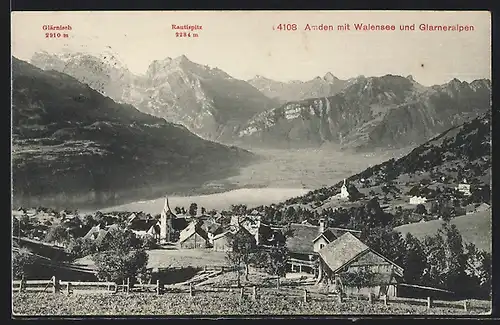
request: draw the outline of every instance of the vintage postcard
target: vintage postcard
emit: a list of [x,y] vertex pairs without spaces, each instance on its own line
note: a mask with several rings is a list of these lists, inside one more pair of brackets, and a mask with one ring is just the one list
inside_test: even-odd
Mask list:
[[488,11],[139,11],[21,12],[12,12],[12,317],[61,315],[65,316],[290,315],[490,315],[492,310],[491,113],[491,17]]

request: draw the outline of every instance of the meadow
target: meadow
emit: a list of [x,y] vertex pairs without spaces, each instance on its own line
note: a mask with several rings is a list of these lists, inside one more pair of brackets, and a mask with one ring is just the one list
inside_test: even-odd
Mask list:
[[[457,217],[452,219],[451,223],[456,225],[462,236],[464,241],[474,243],[477,248],[491,253],[492,247],[492,212],[490,210]],[[432,220],[426,222],[409,224],[394,228],[405,236],[408,232],[420,239],[428,235],[435,235],[443,222],[439,220]]]
[[32,293],[13,293],[13,314],[21,316],[38,315],[69,315],[73,316],[84,315],[108,316],[115,315],[223,315],[371,315],[375,314],[430,315],[475,315],[488,313],[491,307],[488,302],[478,301],[472,301],[469,310],[465,311],[458,306],[453,306],[444,304],[428,309],[424,303],[393,301],[386,306],[378,300],[373,305],[363,300],[348,300],[340,303],[334,299],[330,299],[319,297],[311,297],[307,302],[303,301],[301,296],[292,296],[287,293],[281,294],[275,290],[259,291],[257,300],[253,301],[249,295],[239,300],[239,289],[231,292],[196,292],[192,298],[188,293],[167,293],[159,295],[145,293],[89,294],[76,294],[70,295],[62,294]]

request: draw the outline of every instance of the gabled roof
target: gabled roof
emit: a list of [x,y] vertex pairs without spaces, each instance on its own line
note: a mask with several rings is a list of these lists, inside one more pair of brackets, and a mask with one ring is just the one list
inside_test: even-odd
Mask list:
[[319,250],[319,254],[322,259],[328,266],[332,272],[335,272],[342,267],[365,251],[369,250],[369,247],[362,242],[352,234],[347,232],[326,246]]
[[131,230],[140,231],[147,231],[152,227],[158,223],[160,221],[153,219],[148,220],[140,219],[136,219],[131,223],[129,227]]
[[172,220],[172,226],[174,230],[178,230],[181,231],[187,227],[189,223],[187,219],[182,217],[177,217],[173,219]]
[[322,236],[330,242],[331,242],[347,232],[354,233],[360,233],[360,231],[348,229],[338,228],[333,227],[331,228],[327,228],[323,233],[319,233],[321,227],[307,224],[301,224],[293,223],[289,225],[293,232],[293,235],[287,239],[286,244],[288,248],[291,252],[296,253],[310,254],[314,252],[314,242]]
[[332,227],[329,227],[322,233],[317,236],[313,241],[314,242],[315,242],[321,237],[325,238],[328,242],[331,242],[335,240],[345,233],[348,232],[354,234],[358,234],[362,232],[358,230]]
[[217,240],[221,238],[225,237],[229,239],[232,239],[234,236],[232,232],[228,230],[224,232],[214,236],[213,239],[213,241]]
[[484,211],[489,209],[492,207],[488,204],[483,202],[483,203],[480,204],[476,209],[476,211]]
[[291,224],[290,227],[293,232],[292,236],[287,238],[286,245],[290,252],[296,253],[300,253],[309,254],[314,252],[314,240],[319,234],[319,227],[317,226],[302,224]]
[[97,225],[93,227],[92,227],[83,238],[84,239],[91,239],[92,235],[97,233],[102,229],[101,225]]
[[204,220],[201,222],[201,226],[204,231],[208,233],[216,234],[220,233],[221,229],[221,224],[215,222],[211,220],[207,219],[208,220]]
[[354,235],[348,232],[347,232],[334,241],[322,248],[319,252],[320,257],[325,262],[332,272],[335,272],[354,261],[359,257],[365,255],[366,252],[370,251],[397,267],[402,272],[403,268],[371,249]]
[[192,235],[196,233],[206,240],[208,239],[208,236],[206,232],[201,228],[200,224],[196,222],[192,222],[192,223],[188,225],[185,229],[182,230],[179,236],[179,243],[183,242],[192,236]]

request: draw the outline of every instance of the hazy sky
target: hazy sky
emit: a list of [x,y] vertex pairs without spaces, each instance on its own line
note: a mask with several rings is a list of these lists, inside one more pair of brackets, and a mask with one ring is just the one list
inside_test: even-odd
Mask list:
[[[199,12],[95,12],[16,12],[12,14],[12,54],[20,59],[29,60],[34,52],[44,50],[48,52],[82,51],[94,54],[113,53],[134,73],[143,74],[152,61],[185,54],[191,61],[219,68],[236,78],[247,79],[260,75],[277,80],[308,80],[330,71],[336,76],[344,79],[360,75],[377,76],[388,74],[411,75],[419,82],[426,85],[444,83],[453,78],[469,81],[480,78],[491,78],[490,12],[429,12],[289,11],[273,12],[267,11]],[[418,24],[445,25],[473,25],[475,30],[466,32],[419,31]],[[45,38],[46,31],[42,30],[42,25],[68,25],[72,27],[68,38],[51,39]],[[171,24],[183,25],[202,25],[197,38],[177,38]],[[317,25],[324,23],[336,26],[348,23],[352,26],[350,31],[304,31],[306,24]],[[395,24],[396,31],[354,31],[354,23],[377,24]],[[295,23],[299,28],[295,31],[285,31],[273,30],[279,23]],[[416,24],[416,31],[399,31],[399,24]]]

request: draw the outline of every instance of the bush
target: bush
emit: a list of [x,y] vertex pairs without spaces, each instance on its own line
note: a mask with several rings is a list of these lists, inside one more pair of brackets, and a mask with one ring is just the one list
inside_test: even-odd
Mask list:
[[147,250],[156,248],[157,247],[157,243],[154,237],[148,234],[141,238],[142,246],[142,248]]
[[128,252],[112,251],[106,251],[93,255],[93,260],[98,270],[97,276],[100,280],[117,282],[118,283],[128,278],[134,279],[138,276],[146,275],[146,268],[148,260],[148,254],[142,249]]
[[21,249],[17,251],[14,251],[12,257],[12,261],[13,275],[14,279],[21,279],[22,277],[27,275],[29,267],[35,262],[36,258],[29,250],[25,249]]

